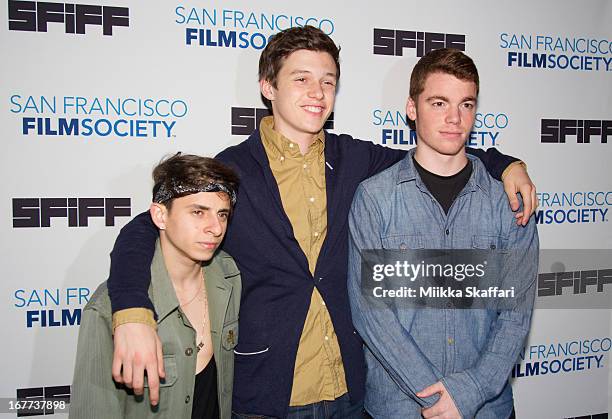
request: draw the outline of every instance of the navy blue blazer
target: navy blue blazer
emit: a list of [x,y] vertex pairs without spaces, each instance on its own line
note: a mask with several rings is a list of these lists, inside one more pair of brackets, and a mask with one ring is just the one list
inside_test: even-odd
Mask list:
[[[283,208],[278,187],[270,167],[259,133],[255,131],[248,139],[221,152],[217,158],[234,168],[240,176],[240,186],[236,204],[222,248],[234,257],[242,276],[242,294],[239,321],[240,338],[235,350],[235,372],[233,402],[233,411],[279,417],[286,417],[292,388],[294,367],[298,345],[314,287],[318,289],[330,314],[340,347],[350,398],[354,401],[362,401],[365,389],[365,365],[361,339],[353,328],[347,290],[348,230],[347,218],[355,190],[361,181],[389,167],[404,157],[406,151],[392,149],[343,135],[326,133],[325,152],[325,169],[327,204],[327,234],[317,261],[314,276],[310,273],[306,257],[294,236],[291,224]],[[153,255],[157,231],[148,214],[144,212],[123,228],[111,254],[111,270],[108,285],[114,311],[131,307],[152,307],[147,295],[150,262]],[[486,151],[468,149],[480,158],[494,177],[500,177],[505,167],[515,159],[492,149]]]

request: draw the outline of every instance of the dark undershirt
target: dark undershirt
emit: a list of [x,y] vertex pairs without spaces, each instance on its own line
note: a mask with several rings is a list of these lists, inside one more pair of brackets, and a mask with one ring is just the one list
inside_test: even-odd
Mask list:
[[472,173],[472,162],[468,159],[466,166],[457,173],[451,176],[441,176],[428,171],[420,165],[413,156],[413,161],[416,169],[426,187],[442,207],[447,215],[452,204],[458,195],[466,185]]
[[195,376],[195,384],[193,397],[192,414],[192,419],[219,419],[219,409],[217,383],[217,367],[213,356],[206,367]]

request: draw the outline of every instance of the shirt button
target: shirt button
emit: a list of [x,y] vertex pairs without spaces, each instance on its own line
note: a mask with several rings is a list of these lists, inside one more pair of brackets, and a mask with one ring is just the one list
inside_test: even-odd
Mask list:
[[490,249],[495,250],[496,249],[496,245],[492,244],[491,246],[490,244]]
[[449,229],[446,229],[445,231],[446,235],[449,235],[450,232]]
[[307,164],[304,164],[303,167],[305,170],[307,168]]
[[319,233],[318,232],[314,232],[314,236],[317,237],[319,236]]
[[328,338],[330,337],[326,336],[323,338],[327,341],[330,339]]
[[399,247],[400,247],[401,250],[406,250],[407,248],[407,247],[406,243],[401,243]]
[[190,401],[190,397],[188,394],[185,399],[185,402],[187,405]]
[[185,355],[187,356],[191,356],[193,353],[193,349],[190,347],[185,350]]
[[314,197],[310,197],[309,200],[310,202],[314,202],[315,200],[315,198]]
[[289,145],[290,148],[293,148],[294,146],[293,142],[292,144],[291,142]]
[[451,345],[454,343],[454,339],[449,337],[447,340],[448,344]]
[[280,161],[284,161],[285,158],[283,157],[285,156],[281,156],[280,159]]

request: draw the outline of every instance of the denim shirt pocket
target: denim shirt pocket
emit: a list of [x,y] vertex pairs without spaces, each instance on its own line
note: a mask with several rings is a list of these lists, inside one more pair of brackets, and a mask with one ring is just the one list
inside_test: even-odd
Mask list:
[[472,238],[472,248],[476,249],[491,250],[503,250],[507,249],[508,243],[508,239],[501,236],[495,235],[474,235]]
[[387,236],[382,238],[382,245],[384,249],[391,250],[424,249],[424,243],[421,235],[394,235],[392,236]]

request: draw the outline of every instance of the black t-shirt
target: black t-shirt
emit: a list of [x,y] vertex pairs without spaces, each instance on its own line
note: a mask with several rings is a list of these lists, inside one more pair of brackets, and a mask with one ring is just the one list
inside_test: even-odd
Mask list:
[[416,169],[426,187],[442,207],[445,213],[447,214],[454,200],[466,185],[472,173],[472,164],[469,158],[465,167],[457,173],[451,176],[441,176],[428,171],[420,165],[413,156],[413,161]]
[[214,356],[202,371],[196,375],[192,409],[192,419],[219,419],[219,409],[217,383],[217,370]]

